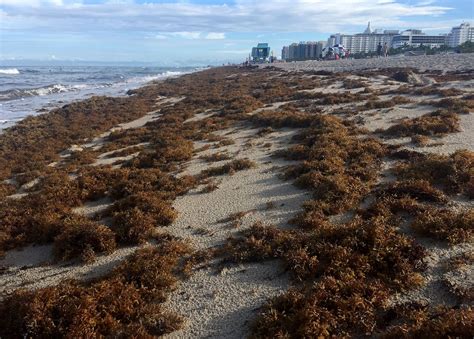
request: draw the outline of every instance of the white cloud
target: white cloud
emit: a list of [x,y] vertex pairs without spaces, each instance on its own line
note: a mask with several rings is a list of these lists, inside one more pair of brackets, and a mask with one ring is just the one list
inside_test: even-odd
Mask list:
[[201,32],[182,31],[180,32],[176,32],[168,33],[171,35],[182,38],[187,39],[200,39],[201,35]]
[[206,33],[194,31],[180,31],[178,32],[161,32],[157,34],[151,36],[147,36],[148,39],[153,39],[162,40],[167,39],[171,37],[176,37],[184,39],[195,40],[199,39],[214,40],[220,40],[225,39],[225,33],[210,32]]
[[168,39],[168,36],[161,34],[157,34],[153,36],[153,38],[159,40],[163,40]]
[[247,55],[249,54],[249,49],[243,49],[241,50],[220,50],[216,51],[216,53],[225,54],[245,55]]
[[209,32],[205,37],[205,39],[212,40],[220,40],[225,39],[225,33]]
[[46,6],[51,4],[54,5],[59,6],[63,5],[63,1],[61,0],[0,0],[0,5],[16,7],[38,7],[42,5]]

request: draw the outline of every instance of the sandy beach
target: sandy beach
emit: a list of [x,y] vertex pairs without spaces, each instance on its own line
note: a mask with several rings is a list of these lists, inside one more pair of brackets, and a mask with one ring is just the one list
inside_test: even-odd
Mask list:
[[385,58],[355,59],[346,59],[330,61],[305,61],[281,63],[273,64],[275,66],[288,71],[299,71],[310,70],[314,71],[323,70],[333,72],[349,72],[372,69],[403,68],[411,68],[416,69],[422,72],[428,70],[436,70],[445,72],[454,71],[470,71],[474,62],[474,56],[471,54],[447,54],[445,55],[397,56],[392,56]]
[[[60,334],[72,336],[125,334],[189,338],[298,337],[416,335],[428,330],[441,336],[465,334],[473,329],[474,254],[474,54],[445,55],[283,63],[252,69],[231,66],[211,69],[148,85],[121,99],[100,99],[74,104],[26,121],[0,135],[3,146],[0,168],[0,296],[0,311],[11,313],[0,336]],[[86,311],[64,311],[68,319],[52,316],[61,300],[83,306],[86,300],[95,300],[84,326],[77,324]],[[115,300],[126,300],[132,293],[137,302],[108,309],[106,294]],[[78,287],[64,287],[64,281],[72,279]],[[21,308],[14,299],[32,303]],[[108,323],[94,322],[107,314]],[[143,268],[134,270],[134,262],[142,262]],[[152,258],[146,251],[156,249]]]

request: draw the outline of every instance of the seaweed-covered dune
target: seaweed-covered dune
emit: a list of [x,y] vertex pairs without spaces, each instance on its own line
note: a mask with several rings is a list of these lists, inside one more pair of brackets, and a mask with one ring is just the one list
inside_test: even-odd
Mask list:
[[471,337],[474,330],[474,269],[474,64],[472,55],[449,56],[429,57],[283,64],[264,68],[219,67],[151,84],[130,92],[126,98],[94,97],[20,122],[0,136],[0,338],[35,337],[222,337],[237,338],[246,337]]

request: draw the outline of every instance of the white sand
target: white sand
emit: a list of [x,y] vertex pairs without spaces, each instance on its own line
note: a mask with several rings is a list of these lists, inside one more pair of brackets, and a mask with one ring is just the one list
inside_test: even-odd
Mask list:
[[101,212],[105,211],[106,209],[112,205],[113,201],[109,198],[104,198],[94,201],[90,201],[85,203],[81,206],[73,209],[73,212],[77,214],[86,216],[90,218],[94,217],[96,215]]
[[[258,164],[257,168],[238,172],[231,176],[227,175],[219,177],[219,188],[211,193],[203,193],[192,192],[176,200],[174,206],[179,212],[178,220],[174,224],[167,228],[166,232],[187,239],[196,249],[203,249],[222,244],[227,238],[252,225],[255,221],[260,220],[282,227],[288,227],[287,222],[309,197],[307,193],[278,178],[278,171],[272,168],[288,164],[270,157],[270,152],[285,144],[294,131],[288,130],[273,133],[268,136],[260,138],[255,137],[256,129],[241,129],[227,136],[235,140],[236,144],[207,152],[210,153],[228,150],[230,154],[241,150],[237,158],[249,158]],[[289,287],[288,276],[281,271],[278,261],[234,266],[219,274],[212,268],[196,271],[190,279],[181,283],[176,291],[172,293],[166,306],[183,315],[187,320],[184,329],[171,334],[170,338],[194,338],[199,337],[242,338],[248,334],[248,325],[255,316],[257,310],[266,300],[283,292]],[[221,165],[227,161],[208,164],[196,158],[187,169],[187,173],[198,173],[207,167]],[[242,226],[236,228],[222,220],[234,213],[253,210],[243,218]],[[274,144],[271,149],[262,147],[267,142]],[[269,202],[274,203],[275,209],[266,209]],[[247,148],[243,146],[250,140],[254,146]]]
[[[423,70],[438,70],[445,71],[468,70],[474,69],[474,53],[468,53],[466,54],[432,55],[433,56],[396,56],[385,58],[359,59],[349,60],[345,59],[341,60],[321,61],[314,61],[316,60],[307,61],[280,63],[275,63],[270,65],[290,71],[307,70],[322,70],[336,72],[348,72],[368,69],[408,67]],[[263,67],[269,66],[265,64]]]
[[99,256],[93,264],[85,265],[78,263],[74,264],[70,262],[55,264],[50,264],[52,247],[53,246],[32,246],[19,250],[8,251],[5,258],[0,261],[0,267],[4,266],[8,267],[7,271],[0,276],[0,298],[11,293],[18,288],[36,289],[56,285],[63,280],[68,279],[89,279],[101,276],[108,272],[114,267],[137,249],[137,247],[130,247],[120,248],[112,254],[107,256]]

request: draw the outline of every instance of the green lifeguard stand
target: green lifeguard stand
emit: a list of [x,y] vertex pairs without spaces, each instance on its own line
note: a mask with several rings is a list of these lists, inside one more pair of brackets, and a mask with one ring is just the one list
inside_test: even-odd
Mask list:
[[266,62],[268,59],[270,55],[270,48],[267,43],[258,43],[258,45],[257,46],[252,48],[252,54],[251,54],[253,63],[254,62]]

